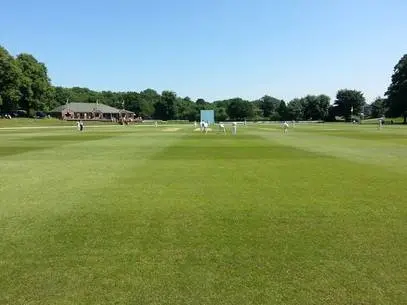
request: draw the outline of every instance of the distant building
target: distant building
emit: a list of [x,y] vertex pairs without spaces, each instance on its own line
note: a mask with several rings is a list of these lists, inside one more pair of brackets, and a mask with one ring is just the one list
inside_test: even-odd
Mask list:
[[56,117],[65,120],[110,120],[114,121],[127,120],[131,121],[136,120],[135,113],[124,109],[121,110],[116,108],[99,103],[66,103],[68,104],[61,105],[49,112],[54,117]]

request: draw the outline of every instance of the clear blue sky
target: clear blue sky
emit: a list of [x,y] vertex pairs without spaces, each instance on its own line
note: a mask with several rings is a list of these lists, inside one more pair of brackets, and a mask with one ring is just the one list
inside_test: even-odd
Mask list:
[[82,86],[97,90],[141,90],[152,88],[158,91],[169,89],[181,96],[189,96],[194,99],[201,97],[209,101],[239,96],[248,99],[258,98],[267,94],[286,100],[310,94],[326,94],[334,98],[337,90],[343,88],[363,90],[368,102],[378,95],[383,95],[389,83],[393,68],[402,55],[407,53],[407,0],[337,0],[279,0],[149,0],[118,0],[114,1],[78,0],[63,1],[45,0],[21,0],[2,3],[0,13],[0,43],[14,55],[24,52],[30,53],[46,64],[53,84],[64,86]]

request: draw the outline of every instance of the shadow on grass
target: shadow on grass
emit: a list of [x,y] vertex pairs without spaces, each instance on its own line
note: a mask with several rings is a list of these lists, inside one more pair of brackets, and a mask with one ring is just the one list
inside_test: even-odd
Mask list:
[[316,153],[308,152],[303,150],[290,147],[280,146],[257,146],[253,145],[247,146],[243,146],[225,147],[217,146],[193,147],[185,145],[175,145],[167,148],[159,153],[154,155],[151,159],[154,160],[230,160],[246,159],[257,160],[265,159],[270,160],[274,159],[278,160],[287,159],[291,159],[296,160],[303,159],[332,158],[328,156]]
[[46,149],[51,147],[49,146],[8,146],[6,147],[0,147],[0,157],[11,156],[24,153],[41,150]]
[[32,141],[53,142],[65,142],[69,141],[74,142],[82,142],[89,141],[102,140],[115,137],[115,135],[111,134],[102,134],[88,133],[90,134],[84,133],[75,133],[77,134],[61,135],[60,135],[38,136],[30,138],[26,138],[25,141]]
[[396,140],[406,141],[407,139],[405,135],[392,133],[391,134],[377,130],[377,133],[373,132],[370,133],[364,132],[365,130],[360,131],[358,130],[350,131],[336,130],[338,131],[332,130],[312,130],[312,133],[316,133],[321,134],[328,136],[338,137],[345,138],[371,141],[372,140],[377,140],[398,141]]
[[11,146],[0,146],[0,157],[17,155],[34,151],[37,151],[55,147],[63,144],[74,143],[78,143],[90,141],[102,140],[115,137],[118,135],[108,134],[89,134],[81,133],[83,134],[76,133],[78,134],[62,135],[36,136],[31,137],[20,140],[14,141],[15,145]]

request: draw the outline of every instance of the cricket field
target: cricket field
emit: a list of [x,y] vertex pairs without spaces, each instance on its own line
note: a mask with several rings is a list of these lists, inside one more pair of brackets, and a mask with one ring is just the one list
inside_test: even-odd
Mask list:
[[72,126],[20,127],[0,128],[0,304],[20,305],[77,304],[201,304],[355,305],[407,304],[407,128],[400,125],[385,126],[381,131],[374,125],[337,124],[297,125],[284,134],[280,125],[265,124],[239,125],[237,135],[223,134],[215,127],[206,135],[196,131],[192,125],[144,126],[87,126],[82,133]]

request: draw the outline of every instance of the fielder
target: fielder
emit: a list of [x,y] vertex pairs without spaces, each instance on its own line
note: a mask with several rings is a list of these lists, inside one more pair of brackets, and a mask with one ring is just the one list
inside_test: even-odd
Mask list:
[[207,134],[209,125],[207,122],[203,122],[203,130],[205,133],[206,134]]
[[381,118],[379,118],[378,123],[378,129],[381,130],[383,125],[383,119]]
[[79,122],[79,130],[82,131],[84,130],[84,124],[82,120]]
[[159,122],[155,121],[155,127],[158,127],[158,123]]
[[283,123],[283,127],[284,133],[287,133],[289,125],[286,121]]
[[224,124],[222,123],[220,123],[219,126],[220,130],[223,131],[224,134],[226,134],[226,129]]
[[237,134],[237,124],[238,123],[234,122],[232,124],[232,134],[235,135]]

